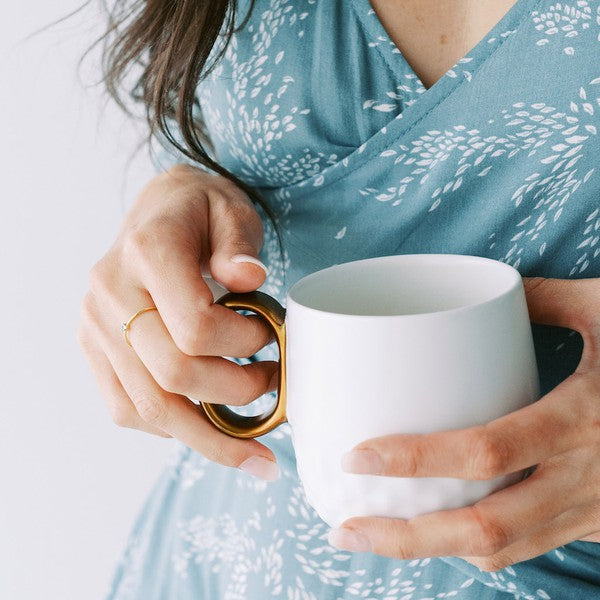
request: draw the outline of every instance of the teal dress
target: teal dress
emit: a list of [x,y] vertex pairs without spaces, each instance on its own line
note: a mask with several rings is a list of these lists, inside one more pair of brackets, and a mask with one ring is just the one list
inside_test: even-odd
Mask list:
[[[600,4],[596,1],[519,0],[489,33],[428,90],[387,35],[368,0],[257,0],[247,24],[235,34],[216,70],[198,86],[198,98],[214,148],[214,158],[260,192],[276,214],[285,247],[280,257],[275,232],[264,212],[265,240],[260,255],[271,271],[262,289],[285,305],[286,290],[302,276],[337,263],[378,256],[411,253],[454,253],[484,256],[509,263],[526,276],[579,278],[600,277]],[[507,599],[600,599],[600,543],[574,542],[495,573],[484,572],[457,557],[398,560],[369,553],[344,552],[327,544],[328,528],[307,503],[296,470],[288,424],[261,438],[275,453],[283,474],[278,482],[266,483],[236,469],[215,464],[175,441],[172,461],[159,478],[135,524],[112,581],[108,599],[243,600],[352,600]],[[568,329],[533,325],[543,393],[549,391],[573,372],[582,353],[582,336]],[[274,343],[241,362],[278,358]],[[273,401],[272,392],[244,409],[254,413]],[[160,168],[182,158],[173,153],[159,163]],[[238,22],[246,16],[249,0],[241,1]]]

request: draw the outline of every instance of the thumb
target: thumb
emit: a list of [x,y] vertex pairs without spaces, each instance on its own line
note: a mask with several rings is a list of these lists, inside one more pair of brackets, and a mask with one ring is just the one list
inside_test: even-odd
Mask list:
[[598,308],[598,279],[561,279],[537,277],[522,277],[529,312],[530,320],[537,323],[574,329],[580,332],[586,332],[592,327]]
[[231,292],[247,292],[256,290],[263,284],[268,274],[268,267],[261,262],[258,256],[263,241],[263,225],[260,217],[249,200],[229,198],[210,203],[209,226],[210,255],[209,266],[212,278]]

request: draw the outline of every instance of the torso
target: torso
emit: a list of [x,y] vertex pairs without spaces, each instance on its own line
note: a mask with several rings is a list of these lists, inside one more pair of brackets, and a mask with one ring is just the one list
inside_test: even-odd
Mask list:
[[419,77],[426,88],[430,88],[450,68],[462,57],[466,55],[494,26],[518,0],[439,0],[371,0],[371,4],[390,37]]
[[[600,277],[600,67],[600,1],[521,0],[500,28],[492,28],[501,11],[475,27],[464,11],[442,9],[444,24],[436,16],[432,0],[378,0],[382,18],[403,21],[391,34],[428,85],[439,79],[427,93],[386,35],[368,0],[259,0],[247,26],[238,31],[224,58],[199,88],[199,98],[218,162],[259,192],[276,217],[285,256],[281,257],[273,223],[263,214],[264,240],[259,257],[270,269],[262,290],[285,305],[287,290],[301,278],[332,265],[379,256],[444,253],[481,256],[505,262],[529,276],[565,278]],[[272,598],[333,600],[363,598],[450,598],[454,600],[507,600],[511,598],[600,599],[600,546],[588,543],[570,544],[497,573],[483,572],[463,560],[450,557],[403,561],[370,553],[338,552],[327,544],[327,528],[310,507],[299,480],[289,422],[259,440],[273,450],[282,469],[281,481],[268,483],[210,461],[181,444],[182,453],[165,472],[137,522],[114,583],[110,600],[173,598],[178,600]],[[547,392],[573,373],[581,356],[582,338],[567,329],[532,324],[542,391]],[[442,7],[483,5],[509,8],[506,0],[433,0]],[[235,410],[253,415],[272,406],[272,394]],[[254,356],[233,361],[278,360],[278,348],[271,343]],[[481,38],[483,43],[454,67],[450,63]],[[252,0],[239,0],[238,25]],[[389,359],[399,378],[409,365]],[[443,52],[436,54],[441,33],[447,36]],[[421,24],[407,6],[420,7]],[[360,353],[351,368],[360,370]]]

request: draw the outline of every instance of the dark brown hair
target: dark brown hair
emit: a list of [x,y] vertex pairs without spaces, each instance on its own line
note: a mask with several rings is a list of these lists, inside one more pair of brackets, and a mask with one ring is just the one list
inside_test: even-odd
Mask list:
[[[273,224],[282,254],[282,240],[271,208],[257,192],[208,156],[204,145],[211,147],[201,115],[196,93],[198,82],[207,76],[222,57],[233,34],[245,26],[254,7],[255,0],[251,0],[248,12],[239,26],[235,29],[235,19],[238,8],[237,0],[99,0],[107,18],[106,32],[87,50],[82,59],[98,44],[102,44],[102,80],[108,93],[125,112],[133,117],[132,105],[142,105],[149,128],[148,141],[160,134],[181,153],[193,161],[204,165],[229,179],[246,192],[252,201],[261,206]],[[218,41],[213,58],[209,55]]]

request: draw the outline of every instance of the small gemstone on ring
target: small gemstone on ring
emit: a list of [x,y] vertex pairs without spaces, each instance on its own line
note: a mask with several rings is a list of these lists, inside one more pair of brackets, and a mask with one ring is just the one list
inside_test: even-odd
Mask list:
[[127,329],[127,323],[125,322],[123,322],[121,328],[124,333]]

